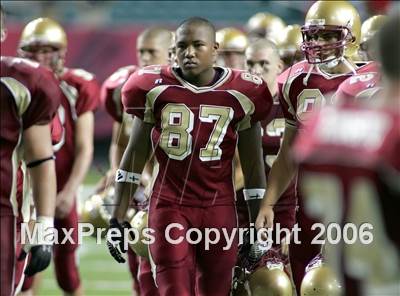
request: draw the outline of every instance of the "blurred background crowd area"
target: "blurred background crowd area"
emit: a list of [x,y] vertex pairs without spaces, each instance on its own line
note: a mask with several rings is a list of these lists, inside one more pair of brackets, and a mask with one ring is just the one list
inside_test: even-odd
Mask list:
[[[1,54],[15,56],[19,38],[23,27],[30,21],[39,17],[51,17],[62,24],[68,36],[68,48],[66,62],[67,67],[84,69],[95,74],[100,84],[118,68],[136,63],[136,38],[141,31],[150,26],[161,25],[173,30],[185,19],[192,16],[200,16],[208,19],[214,23],[217,29],[230,26],[246,31],[246,24],[249,18],[258,12],[268,12],[280,17],[288,24],[303,24],[305,14],[314,1],[1,1],[7,16],[8,39],[1,46]],[[94,166],[103,167],[106,162],[112,126],[112,121],[101,106],[96,113],[95,139],[96,143]],[[373,15],[386,13],[393,1],[387,0],[378,1],[351,1],[357,8],[363,21]]]

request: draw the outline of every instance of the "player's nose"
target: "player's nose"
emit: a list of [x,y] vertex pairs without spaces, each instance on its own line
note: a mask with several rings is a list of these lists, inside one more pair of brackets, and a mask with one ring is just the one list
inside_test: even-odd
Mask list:
[[195,50],[194,46],[190,45],[186,48],[185,55],[185,57],[194,57],[195,55]]

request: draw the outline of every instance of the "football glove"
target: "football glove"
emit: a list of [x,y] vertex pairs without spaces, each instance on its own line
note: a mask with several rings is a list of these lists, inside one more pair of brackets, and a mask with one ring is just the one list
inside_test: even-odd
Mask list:
[[52,257],[52,250],[54,235],[54,227],[53,217],[49,217],[39,216],[36,222],[34,227],[37,228],[37,234],[32,241],[28,241],[22,250],[17,259],[20,261],[25,260],[26,256],[31,252],[31,257],[29,263],[25,269],[24,273],[28,276],[32,276],[36,273],[42,271],[48,267],[51,261]]
[[[111,218],[109,222],[110,224],[107,235],[107,246],[110,253],[113,258],[119,263],[124,263],[127,261],[122,257],[122,253],[126,253],[127,249],[127,244],[125,244],[124,229],[133,229],[129,222],[124,221],[121,225],[116,218]],[[129,234],[132,240],[134,240],[134,234],[129,230]],[[111,232],[118,235],[113,235],[112,239],[110,236]]]

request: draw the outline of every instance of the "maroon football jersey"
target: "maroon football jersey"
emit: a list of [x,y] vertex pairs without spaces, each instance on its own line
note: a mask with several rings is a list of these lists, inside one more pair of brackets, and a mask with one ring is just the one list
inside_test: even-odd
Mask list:
[[155,124],[151,134],[151,139],[159,166],[159,170],[153,190],[154,197],[189,205],[206,206],[217,204],[230,204],[234,203],[233,167],[232,163],[238,138],[238,131],[250,128],[252,124],[261,120],[267,116],[272,104],[272,98],[266,85],[261,79],[246,72],[224,68],[215,68],[220,76],[211,86],[197,87],[189,83],[180,77],[177,69],[166,66],[151,66],[137,71],[131,76],[123,88],[123,103],[127,113],[137,116],[147,123]]
[[338,89],[334,95],[334,99],[333,99],[335,103],[344,103],[351,100],[365,100],[369,99],[377,93],[381,88],[380,86],[381,82],[381,76],[379,68],[377,63],[371,62],[369,69],[361,74],[354,75],[341,83]]
[[66,69],[60,80],[59,85],[63,94],[58,112],[59,119],[63,127],[63,139],[53,146],[55,151],[56,159],[57,187],[58,191],[62,190],[70,175],[73,165],[75,154],[75,124],[78,117],[86,112],[93,111],[96,109],[99,103],[99,86],[93,75],[81,69]]
[[[308,216],[320,218],[325,223],[336,222],[343,226],[347,223],[353,223],[360,231],[363,224],[368,223],[373,226],[372,234],[373,240],[368,243],[363,243],[357,233],[353,233],[358,239],[350,244],[343,239],[348,236],[343,228],[343,237],[339,245],[326,245],[325,249],[329,260],[346,263],[339,272],[345,271],[353,277],[378,271],[377,277],[385,278],[399,274],[400,246],[400,236],[398,218],[400,188],[398,184],[400,173],[400,116],[398,110],[373,109],[354,105],[348,106],[327,107],[314,117],[299,135],[295,147],[295,155],[302,167],[302,188]],[[362,270],[356,268],[362,265]]]
[[[278,78],[279,95],[284,116],[286,120],[286,124],[297,127],[302,125],[306,121],[313,110],[318,109],[327,103],[331,103],[331,97],[336,92],[339,85],[354,74],[352,72],[345,74],[329,74],[322,71],[319,67],[308,64],[307,61],[302,61],[285,70]],[[369,63],[364,63],[354,70],[358,73],[363,73],[370,70]],[[308,74],[311,69],[310,76]]]
[[121,99],[121,89],[124,83],[128,80],[129,76],[137,70],[137,66],[132,65],[120,68],[105,80],[101,87],[101,91],[100,94],[101,100],[110,116],[116,121],[122,123],[124,111]]
[[61,94],[58,85],[57,81],[52,73],[39,65],[40,64],[25,59],[10,57],[1,57],[1,126],[1,160],[0,164],[1,168],[1,197],[0,202],[1,208],[0,215],[13,215],[18,216],[17,191],[17,174],[21,156],[20,146],[21,142],[22,131],[34,125],[50,123],[60,103]]

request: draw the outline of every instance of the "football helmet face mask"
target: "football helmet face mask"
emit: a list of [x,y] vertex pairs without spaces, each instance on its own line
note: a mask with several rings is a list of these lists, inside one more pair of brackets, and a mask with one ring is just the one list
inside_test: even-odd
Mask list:
[[53,71],[58,74],[63,71],[67,46],[67,39],[66,34],[62,27],[55,21],[49,18],[38,18],[28,23],[23,29],[18,47],[18,52],[20,56],[38,61],[42,65],[49,68]]
[[357,11],[351,4],[346,1],[317,1],[311,7],[306,15],[305,24],[301,29],[303,40],[301,48],[310,64],[315,64],[328,63],[344,56],[348,57],[353,55],[357,51],[360,40],[360,17]]

